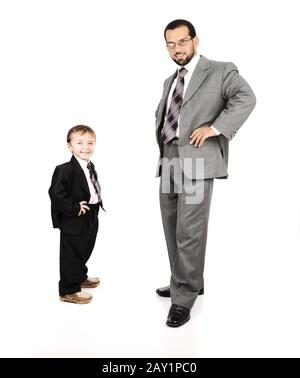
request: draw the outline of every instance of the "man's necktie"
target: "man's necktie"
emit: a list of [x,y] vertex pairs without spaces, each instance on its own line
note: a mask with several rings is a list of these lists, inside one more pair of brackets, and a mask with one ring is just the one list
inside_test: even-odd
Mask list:
[[188,71],[184,67],[179,70],[178,74],[177,83],[172,95],[170,105],[166,119],[164,125],[162,129],[161,136],[162,142],[165,144],[172,140],[176,135],[176,130],[178,126],[178,121],[183,99],[184,81],[184,77]]
[[90,177],[94,187],[100,203],[102,202],[101,200],[101,196],[100,191],[101,193],[100,185],[98,181],[95,173],[90,162],[88,162],[87,167],[88,168]]

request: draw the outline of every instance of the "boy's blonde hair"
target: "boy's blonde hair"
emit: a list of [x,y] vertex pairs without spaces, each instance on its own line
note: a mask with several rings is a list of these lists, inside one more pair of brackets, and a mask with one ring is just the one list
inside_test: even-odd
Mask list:
[[73,127],[68,131],[67,136],[67,143],[70,143],[71,139],[71,135],[74,133],[81,132],[81,136],[82,135],[86,133],[90,133],[96,140],[96,135],[93,129],[88,126],[82,125],[78,125]]

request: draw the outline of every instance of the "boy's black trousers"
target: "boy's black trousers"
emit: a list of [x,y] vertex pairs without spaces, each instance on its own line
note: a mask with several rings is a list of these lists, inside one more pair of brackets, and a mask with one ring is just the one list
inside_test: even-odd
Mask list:
[[83,217],[84,223],[81,232],[76,235],[70,235],[61,231],[60,236],[60,270],[59,295],[62,296],[69,294],[73,294],[81,290],[81,283],[85,281],[87,277],[88,268],[87,268],[86,264],[91,255],[95,244],[98,228],[98,218],[99,204],[86,204],[91,209],[86,211],[86,213],[79,216]]

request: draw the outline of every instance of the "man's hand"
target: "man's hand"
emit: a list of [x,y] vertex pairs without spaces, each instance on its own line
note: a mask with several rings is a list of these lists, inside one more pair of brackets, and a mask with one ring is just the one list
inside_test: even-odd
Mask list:
[[82,201],[79,203],[80,207],[80,211],[78,215],[79,217],[81,214],[85,214],[86,212],[86,210],[90,210],[90,208],[86,205],[87,203],[86,201]]
[[212,137],[216,135],[214,131],[211,127],[207,126],[201,126],[193,131],[190,137],[190,144],[194,144],[195,147],[201,147],[206,139],[210,137]]

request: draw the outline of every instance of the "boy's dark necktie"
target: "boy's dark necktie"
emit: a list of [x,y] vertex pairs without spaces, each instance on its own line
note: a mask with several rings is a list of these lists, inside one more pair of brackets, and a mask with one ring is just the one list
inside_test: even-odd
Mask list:
[[166,120],[162,129],[161,136],[162,142],[165,144],[171,141],[176,135],[176,130],[178,126],[178,122],[180,111],[182,104],[183,100],[184,82],[184,77],[188,72],[183,66],[178,73],[177,83],[175,88],[173,92],[169,108]]
[[98,197],[98,199],[101,205],[101,202],[100,185],[97,179],[94,171],[90,162],[88,162],[87,167],[89,171],[89,174],[95,190]]

